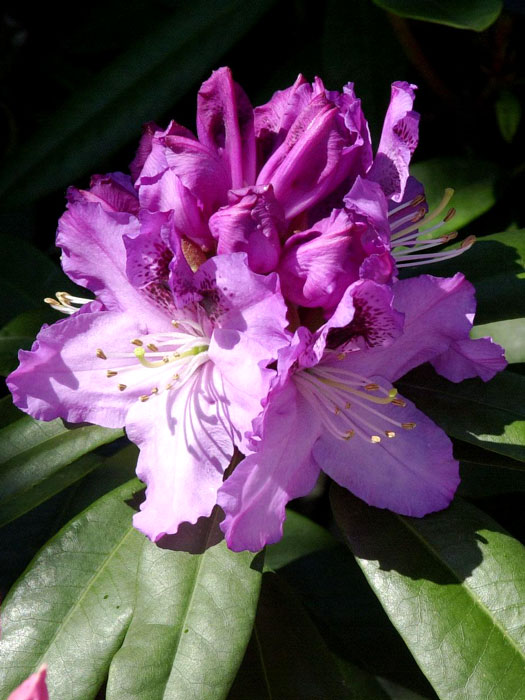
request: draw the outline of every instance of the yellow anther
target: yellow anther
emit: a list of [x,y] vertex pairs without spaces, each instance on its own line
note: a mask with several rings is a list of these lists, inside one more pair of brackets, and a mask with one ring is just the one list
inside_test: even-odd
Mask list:
[[375,444],[380,443],[381,441],[381,437],[377,435],[372,435],[370,438],[371,442]]
[[152,388],[150,394],[153,395],[158,394],[159,390],[157,387],[153,387],[155,388]]
[[179,322],[175,320],[171,320],[171,324],[176,328],[178,328],[180,326]]
[[113,370],[107,370],[106,375],[109,378],[117,375],[118,373],[117,371]]
[[104,352],[101,348],[98,348],[96,351],[96,356],[100,359],[106,360],[107,358],[107,357]]
[[396,434],[394,433],[396,432],[388,430],[384,432],[387,438],[394,438]]
[[118,384],[118,387],[119,391],[124,391],[127,387],[127,385],[123,384]]
[[406,422],[408,423],[403,423],[401,424],[403,429],[407,430],[411,430],[416,427],[416,423],[412,422]]
[[149,395],[142,395],[139,397],[141,402],[144,402],[149,400]]

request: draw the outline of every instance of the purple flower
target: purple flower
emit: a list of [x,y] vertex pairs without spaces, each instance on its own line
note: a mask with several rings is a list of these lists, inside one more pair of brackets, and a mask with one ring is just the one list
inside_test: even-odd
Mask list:
[[171,214],[153,213],[138,219],[134,215],[109,208],[108,202],[119,198],[118,185],[108,179],[108,195],[102,202],[76,191],[70,193],[70,205],[59,224],[58,243],[63,249],[63,267],[70,277],[96,294],[96,301],[61,296],[62,308],[70,316],[40,331],[31,351],[20,351],[20,365],[7,380],[16,405],[36,418],[46,421],[59,417],[71,422],[89,422],[112,428],[125,426],[129,437],[140,447],[137,475],[148,484],[146,500],[134,524],[154,541],[166,533],[175,533],[181,521],[195,522],[199,516],[209,516],[235,447],[246,450],[245,436],[265,399],[274,371],[267,368],[285,342],[286,310],[275,274],[263,278],[249,270],[243,253],[215,257],[203,263],[194,274],[187,263]]
[[458,465],[452,454],[452,446],[446,434],[395,389],[391,383],[419,364],[430,360],[438,371],[454,381],[477,374],[486,380],[505,367],[502,349],[487,338],[477,342],[468,339],[475,305],[473,287],[459,274],[449,280],[425,276],[395,283],[393,288],[370,281],[360,281],[348,288],[331,318],[315,332],[299,327],[290,346],[279,351],[278,372],[262,414],[254,424],[253,451],[240,463],[219,490],[219,502],[226,514],[222,526],[230,549],[255,551],[281,538],[286,502],[310,492],[321,470],[371,505],[418,517],[448,506],[459,482]]

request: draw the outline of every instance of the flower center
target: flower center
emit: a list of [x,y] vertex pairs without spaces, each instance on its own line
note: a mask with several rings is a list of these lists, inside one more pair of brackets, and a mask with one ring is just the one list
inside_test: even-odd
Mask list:
[[[173,320],[174,332],[158,333],[131,339],[130,343],[135,346],[132,352],[114,353],[106,353],[101,347],[96,350],[97,358],[111,362],[111,368],[106,371],[106,377],[115,382],[115,388],[120,392],[148,389],[137,397],[142,401],[147,401],[150,397],[172,389],[177,389],[187,382],[200,367],[208,361],[208,350],[210,341],[199,324],[191,320],[186,319],[179,321]],[[117,365],[114,361],[121,361]]]
[[301,370],[294,375],[297,388],[301,393],[319,412],[325,429],[337,438],[347,440],[357,435],[369,443],[379,444],[384,436],[390,439],[396,438],[396,429],[410,430],[416,427],[416,423],[393,419],[381,411],[381,407],[392,405],[401,408],[407,407],[405,401],[397,397],[397,390],[337,366],[320,364],[315,367]]
[[438,262],[451,258],[466,252],[475,242],[475,236],[468,236],[457,249],[429,253],[428,250],[449,242],[457,237],[457,232],[435,236],[433,234],[454,217],[456,209],[450,208],[442,219],[431,227],[420,231],[421,227],[436,219],[447,207],[454,193],[453,188],[446,188],[442,200],[435,209],[427,213],[424,207],[420,207],[416,212],[412,212],[399,218],[398,214],[403,214],[403,210],[414,209],[424,202],[424,195],[419,195],[413,200],[397,207],[389,212],[391,231],[391,253],[395,260],[398,268]]

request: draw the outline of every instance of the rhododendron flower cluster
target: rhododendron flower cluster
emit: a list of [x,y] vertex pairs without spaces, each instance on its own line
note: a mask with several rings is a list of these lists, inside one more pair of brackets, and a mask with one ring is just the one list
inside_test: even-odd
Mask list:
[[[221,68],[204,83],[198,95],[196,134],[172,121],[165,130],[148,123],[129,174],[95,175],[88,190],[71,188],[56,236],[66,274],[94,296],[80,299],[61,292],[48,301],[68,317],[42,329],[31,351],[20,351],[20,365],[7,380],[16,404],[36,418],[95,423],[107,427],[126,427],[128,437],[141,448],[137,474],[147,485],[146,498],[133,523],[154,541],[210,513],[218,503],[225,513],[221,525],[230,548],[257,550],[280,539],[287,501],[309,492],[321,471],[372,505],[419,517],[450,503],[458,483],[458,467],[446,434],[398,392],[392,383],[415,366],[427,361],[452,382],[477,375],[486,381],[505,366],[502,349],[489,339],[469,339],[475,309],[474,290],[460,273],[448,279],[426,275],[399,281],[399,267],[442,259],[466,251],[472,240],[453,252],[428,252],[451,238],[434,233],[454,212],[447,209],[452,192],[447,190],[438,209],[428,212],[422,185],[409,175],[409,162],[418,140],[418,114],[412,110],[416,86],[394,83],[379,145],[374,155],[366,120],[350,83],[340,92],[328,91],[318,77],[311,85],[302,77],[255,110],[227,68]],[[226,470],[236,452],[244,457],[233,470]]]

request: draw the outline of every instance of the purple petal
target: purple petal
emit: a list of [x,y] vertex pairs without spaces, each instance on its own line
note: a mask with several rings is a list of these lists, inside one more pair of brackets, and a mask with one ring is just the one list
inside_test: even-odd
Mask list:
[[46,676],[47,668],[44,664],[39,670],[39,671],[31,675],[17,688],[10,694],[7,700],[48,700],[49,696],[46,683]]
[[432,364],[437,372],[451,381],[459,382],[465,379],[478,376],[484,381],[488,381],[507,366],[504,348],[493,342],[491,338],[486,338],[458,340],[452,343],[448,351],[431,360]]
[[[71,422],[89,422],[112,428],[123,427],[129,406],[151,390],[153,381],[149,370],[141,366],[133,354],[131,340],[146,336],[152,329],[148,327],[148,320],[136,318],[133,314],[103,311],[92,313],[77,313],[41,330],[31,351],[19,351],[20,366],[8,377],[7,382],[15,403],[20,409],[41,420],[50,420],[59,417]],[[156,332],[172,328],[168,316],[163,327],[155,327]],[[107,370],[118,373],[108,377]],[[126,385],[125,390],[119,390],[119,384]],[[100,357],[99,349],[103,350],[104,359]]]
[[210,230],[218,242],[217,254],[226,254],[236,252],[247,252],[250,268],[255,272],[263,274],[273,271],[277,265],[281,249],[280,234],[285,228],[283,211],[275,199],[271,186],[258,186],[230,192],[230,205],[222,208],[212,216],[209,222]]
[[97,174],[91,178],[90,186],[90,190],[78,190],[72,187],[68,189],[68,198],[70,202],[80,201],[100,203],[105,210],[112,212],[124,212],[137,215],[139,209],[139,205],[137,193],[134,188],[130,177],[121,173],[117,172],[102,176]]
[[311,458],[312,445],[319,435],[320,425],[317,416],[296,390],[292,383],[288,383],[283,389],[273,396],[265,417],[264,432],[265,436],[257,452],[246,457],[219,489],[218,502],[225,512],[225,520],[221,523],[229,548],[235,551],[248,550],[257,551],[281,538],[286,504],[289,500],[307,494],[313,487],[320,470]]
[[[354,404],[350,414],[354,426],[360,427],[367,436],[374,434],[382,439],[376,443],[357,434],[349,440],[338,439],[324,431],[312,450],[314,458],[324,471],[339,484],[351,491],[370,505],[391,510],[400,514],[418,517],[447,507],[452,499],[459,482],[458,464],[452,455],[452,445],[446,434],[410,402],[405,400],[405,407],[391,404],[380,407],[380,417]],[[341,433],[348,429],[343,412],[332,419],[341,424]],[[389,422],[388,418],[411,426],[415,424],[411,429],[405,429]],[[396,435],[390,438],[385,436],[386,431]]]
[[408,175],[408,169],[411,157],[417,145],[418,137],[419,113],[412,111],[416,86],[403,82],[395,82],[392,86],[390,104],[386,114],[377,155],[367,177],[380,184],[386,196],[399,203],[402,199]]
[[137,235],[140,223],[136,217],[124,213],[108,212],[100,204],[91,202],[77,202],[71,203],[59,222],[56,243],[62,250],[62,266],[64,270],[73,281],[95,293],[109,310],[135,310],[139,315],[149,310],[155,315],[155,309],[133,286],[126,276],[126,252],[123,239],[124,235]]
[[212,73],[211,77],[202,85],[198,95],[197,110],[197,132],[200,141],[211,150],[215,150],[224,160],[231,175],[231,186],[235,189],[254,184],[255,180],[255,144],[252,107],[246,95],[240,86],[234,82],[229,68],[221,68]]
[[127,435],[141,448],[136,474],[147,484],[146,497],[139,513],[134,516],[134,525],[154,542],[164,535],[176,533],[182,522],[195,523],[200,516],[209,516],[216,502],[217,492],[223,480],[223,474],[233,455],[234,434],[228,419],[224,414],[227,407],[227,398],[221,394],[220,375],[209,361],[195,373],[176,393],[172,390],[153,397],[146,403],[137,402],[130,410],[127,425]]
[[352,360],[355,371],[366,376],[379,374],[393,382],[411,369],[447,351],[453,342],[468,338],[475,309],[474,289],[460,272],[451,278],[439,278],[426,275],[396,282],[393,286],[395,310],[405,314],[405,323],[403,333],[388,348],[375,348],[363,353],[356,353]]
[[[141,176],[147,174],[143,172],[144,166],[151,154],[155,138],[159,139],[165,136],[178,134],[187,138],[195,138],[189,130],[172,121],[166,130],[162,130],[153,122],[148,123],[143,126],[143,131],[138,150],[134,159],[129,166],[131,174],[134,184]],[[161,167],[162,159],[156,171],[158,173],[164,169]],[[154,163],[150,161],[150,169]]]

